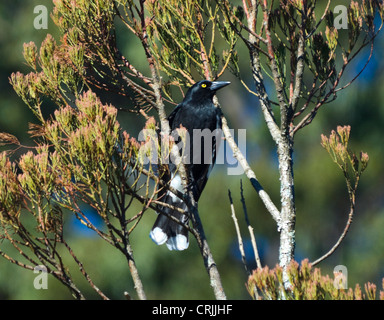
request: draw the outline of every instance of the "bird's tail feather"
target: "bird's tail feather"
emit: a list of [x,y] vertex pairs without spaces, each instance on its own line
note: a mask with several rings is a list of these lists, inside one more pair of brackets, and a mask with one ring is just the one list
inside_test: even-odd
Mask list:
[[[158,216],[150,233],[150,238],[158,245],[166,244],[169,250],[176,250],[180,251],[188,248],[189,244],[188,230],[183,226],[175,221],[171,220],[165,215],[160,213]],[[185,224],[188,223],[188,216],[177,211],[167,207],[163,207],[163,210],[170,215],[174,217],[180,221]],[[165,202],[170,204],[185,211],[187,207],[185,203],[181,201],[174,202],[173,197],[167,196]]]

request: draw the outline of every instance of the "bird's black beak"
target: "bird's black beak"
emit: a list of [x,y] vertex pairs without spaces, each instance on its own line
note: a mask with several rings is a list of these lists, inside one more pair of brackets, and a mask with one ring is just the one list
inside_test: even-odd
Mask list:
[[211,83],[210,90],[212,91],[216,91],[230,84],[232,82],[226,81],[215,81]]

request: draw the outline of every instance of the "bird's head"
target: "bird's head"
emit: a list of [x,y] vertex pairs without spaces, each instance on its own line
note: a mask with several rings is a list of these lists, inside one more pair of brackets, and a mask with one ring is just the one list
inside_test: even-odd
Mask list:
[[196,83],[191,87],[189,89],[186,94],[185,99],[193,99],[194,101],[210,99],[211,101],[214,95],[215,95],[216,91],[230,84],[230,82],[228,81],[213,81],[203,80]]

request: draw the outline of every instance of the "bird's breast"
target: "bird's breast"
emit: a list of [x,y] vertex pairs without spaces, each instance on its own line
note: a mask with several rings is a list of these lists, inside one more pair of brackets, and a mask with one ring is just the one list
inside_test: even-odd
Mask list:
[[215,130],[217,127],[217,111],[214,106],[210,107],[204,106],[194,106],[192,107],[186,107],[181,109],[177,117],[174,122],[172,127],[177,128],[181,125],[187,129],[188,131],[192,131],[194,129],[202,129],[200,130],[206,129]]

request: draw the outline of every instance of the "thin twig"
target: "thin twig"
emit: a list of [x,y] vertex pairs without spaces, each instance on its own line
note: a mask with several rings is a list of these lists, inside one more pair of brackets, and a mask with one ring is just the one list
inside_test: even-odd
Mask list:
[[251,273],[247,265],[246,258],[245,254],[244,247],[240,230],[237,217],[236,218],[235,210],[232,199],[230,190],[228,188],[228,195],[230,203],[231,212],[232,214],[231,216],[234,222],[236,233],[237,234],[238,244],[242,260],[242,262],[248,275],[248,276],[252,274]]
[[64,246],[65,246],[70,254],[77,264],[79,268],[80,271],[86,279],[92,288],[105,300],[109,300],[109,298],[95,285],[87,272],[86,272],[82,263],[77,257],[74,253],[72,249],[67,243],[68,242],[63,241]]
[[348,216],[347,222],[342,233],[337,241],[333,247],[325,254],[313,262],[311,262],[312,266],[316,265],[330,256],[334,253],[344,239],[348,232],[354,215],[355,209],[355,197],[356,187],[357,187],[355,184],[355,189],[351,191],[352,193],[350,196],[350,210]]
[[267,193],[259,182],[254,171],[251,168],[246,159],[242,153],[234,140],[228,127],[226,118],[223,115],[222,120],[222,127],[225,138],[232,150],[234,156],[239,162],[243,169],[245,174],[258,194],[260,198],[263,202],[268,211],[276,222],[279,227],[280,223],[280,213],[279,211]]
[[257,268],[261,269],[262,267],[258,251],[257,246],[256,239],[254,235],[253,228],[250,223],[248,216],[245,200],[243,191],[243,187],[242,180],[240,180],[241,201],[243,206],[243,210],[245,218],[246,224],[247,224],[250,236],[255,258]]

